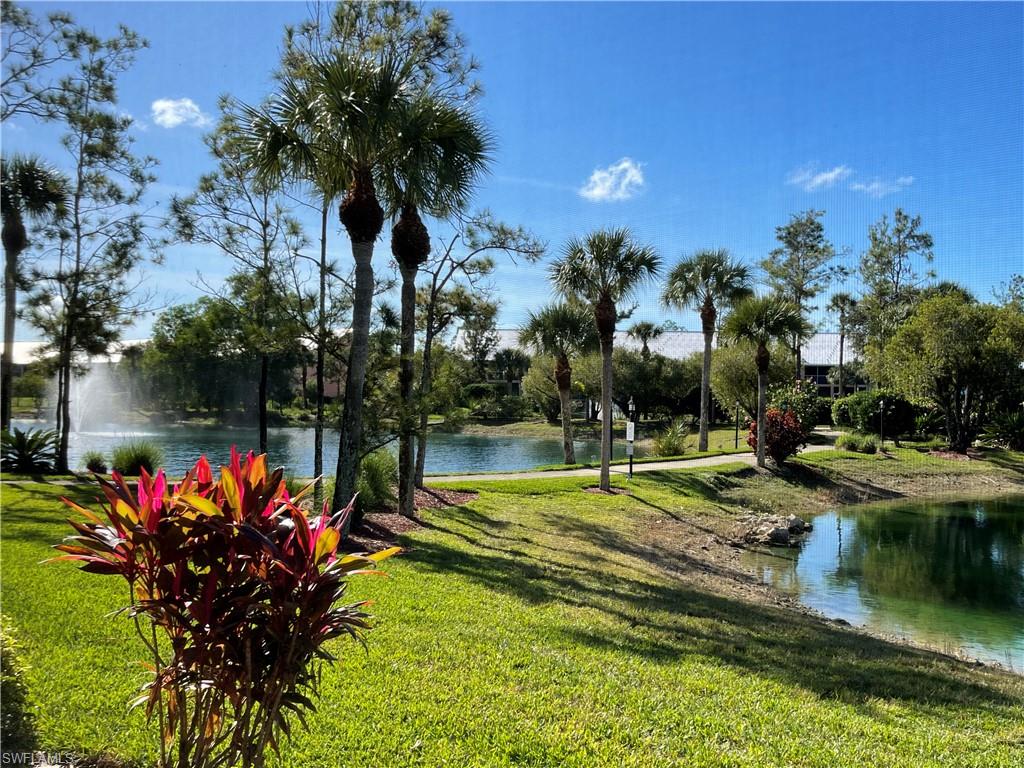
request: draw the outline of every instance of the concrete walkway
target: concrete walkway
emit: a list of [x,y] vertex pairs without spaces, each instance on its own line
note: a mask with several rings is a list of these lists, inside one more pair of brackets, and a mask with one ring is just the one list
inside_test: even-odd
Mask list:
[[[426,484],[461,482],[478,482],[533,479],[544,479],[580,477],[599,477],[600,473],[599,468],[583,468],[579,469],[540,471],[525,471],[501,473],[488,473],[428,476],[424,478]],[[696,458],[634,464],[634,474],[679,469],[697,468],[735,463],[743,463],[752,466],[756,466],[756,456],[751,452],[745,452]],[[834,450],[832,445],[808,445],[800,453],[807,453]],[[612,475],[628,475],[628,465],[611,465],[610,470]]]

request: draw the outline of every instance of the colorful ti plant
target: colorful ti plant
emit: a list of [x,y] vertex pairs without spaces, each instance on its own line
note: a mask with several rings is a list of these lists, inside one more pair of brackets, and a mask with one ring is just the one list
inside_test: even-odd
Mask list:
[[[776,408],[766,410],[765,428],[765,452],[777,465],[781,465],[787,458],[796,454],[800,447],[806,444],[804,430],[798,417],[792,410],[783,411]],[[752,421],[747,441],[748,445],[756,452],[757,446],[757,423]]]
[[121,576],[129,583],[131,600],[127,610],[151,656],[155,675],[136,704],[145,705],[148,717],[159,719],[161,767],[263,766],[268,748],[277,751],[281,735],[290,736],[292,716],[305,725],[305,713],[313,710],[321,663],[335,661],[326,643],[342,635],[358,639],[369,626],[364,602],[339,606],[349,575],[375,572],[376,563],[398,552],[398,547],[368,556],[338,553],[342,527],[353,505],[331,517],[326,504],[320,515],[310,519],[297,503],[313,486],[290,498],[280,468],[268,473],[265,455],[248,454],[243,465],[234,449],[229,463],[215,482],[208,461],[202,457],[179,484],[169,489],[163,470],[152,477],[143,470],[135,494],[117,472],[111,482],[97,478],[106,498],[105,519],[66,498],[62,500],[86,519],[69,521],[77,533],[55,548],[65,553],[54,559],[77,561],[86,572]]

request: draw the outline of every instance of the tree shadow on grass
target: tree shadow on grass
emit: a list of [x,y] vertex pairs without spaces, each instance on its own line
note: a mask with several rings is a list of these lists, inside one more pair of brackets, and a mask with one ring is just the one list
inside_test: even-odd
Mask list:
[[[566,526],[566,556],[543,559],[495,548],[487,551],[456,545],[442,533],[417,542],[407,557],[419,566],[440,573],[456,573],[493,590],[535,605],[558,604],[599,611],[615,620],[612,626],[600,621],[600,629],[592,629],[577,621],[567,622],[559,630],[570,642],[603,651],[628,652],[665,665],[690,656],[713,659],[748,673],[802,687],[824,699],[834,699],[871,709],[873,698],[904,700],[922,709],[953,705],[996,709],[1024,704],[1024,700],[1004,675],[989,676],[949,657],[843,630],[815,617],[705,592],[664,577],[645,578],[643,562],[631,572],[627,558],[643,558],[645,563],[669,558],[668,552],[656,553],[624,541],[622,536],[596,525],[569,522],[567,514],[561,523]],[[586,544],[615,557],[572,556],[573,541]]]

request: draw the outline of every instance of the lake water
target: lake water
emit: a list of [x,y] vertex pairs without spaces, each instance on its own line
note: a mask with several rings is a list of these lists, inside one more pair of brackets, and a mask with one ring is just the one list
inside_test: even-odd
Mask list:
[[849,508],[813,517],[814,528],[801,548],[747,553],[744,558],[766,582],[799,598],[802,602],[826,615],[890,634],[915,639],[944,650],[958,650],[970,656],[1024,670],[1024,496],[962,502],[905,502]]
[[[112,449],[129,440],[138,439],[153,442],[165,452],[164,468],[171,473],[183,473],[203,453],[215,464],[226,463],[232,444],[244,451],[258,447],[258,433],[256,429],[194,426],[132,427],[109,425],[71,434],[69,444],[69,463],[72,468],[80,468],[83,453],[92,449],[102,451],[109,462]],[[425,469],[426,473],[512,471],[561,462],[563,458],[561,439],[470,435],[433,432],[429,435]],[[273,465],[283,465],[293,474],[311,477],[313,468],[313,430],[309,428],[270,428],[268,432],[268,451]],[[332,474],[337,461],[338,433],[329,430],[325,436],[324,457],[325,474]],[[598,461],[601,447],[598,441],[575,441],[577,461]],[[21,429],[43,427],[42,423],[15,420],[13,425]],[[617,440],[613,449],[616,457],[624,455],[625,443]]]

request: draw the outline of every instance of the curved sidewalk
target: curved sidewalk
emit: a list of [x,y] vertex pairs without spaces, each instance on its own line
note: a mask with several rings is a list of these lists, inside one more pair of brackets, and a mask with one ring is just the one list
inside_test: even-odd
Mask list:
[[[599,477],[599,468],[582,468],[568,470],[526,471],[499,473],[487,473],[428,476],[424,478],[426,485],[441,483],[502,481],[510,480],[564,478],[569,477]],[[678,469],[696,468],[735,463],[744,463],[752,466],[756,465],[756,456],[751,452],[744,452],[696,458],[634,464],[633,474]],[[800,453],[810,453],[834,449],[832,445],[809,445]],[[611,465],[611,474],[628,475],[628,465]]]

